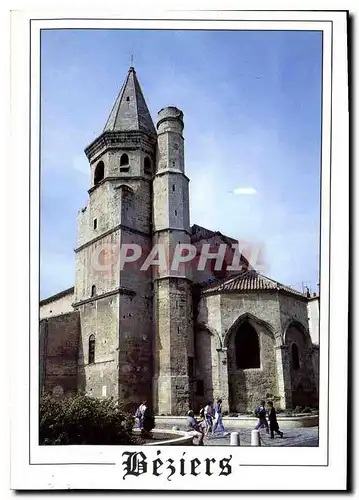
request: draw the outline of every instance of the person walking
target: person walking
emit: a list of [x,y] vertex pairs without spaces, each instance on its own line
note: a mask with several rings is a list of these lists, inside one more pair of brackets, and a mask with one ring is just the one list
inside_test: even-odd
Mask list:
[[222,400],[218,399],[216,404],[215,407],[215,413],[212,432],[212,435],[214,435],[218,427],[220,431],[222,431],[224,435],[228,434],[225,430],[223,423],[222,406]]
[[268,402],[269,412],[268,414],[270,431],[271,437],[273,440],[274,436],[274,432],[279,435],[280,435],[281,439],[283,437],[283,433],[279,428],[278,421],[277,423],[276,411],[274,407],[273,402]]
[[142,429],[143,425],[143,421],[144,417],[147,407],[147,401],[144,400],[139,406],[136,411],[135,416],[137,419],[138,417],[138,428],[141,429]]
[[213,402],[211,401],[209,401],[205,407],[204,410],[204,415],[206,426],[206,431],[205,435],[207,436],[210,432],[212,430],[213,422],[214,411],[213,406]]
[[266,434],[269,434],[269,428],[266,416],[267,413],[265,407],[265,403],[263,400],[255,411],[255,415],[258,417],[258,421],[254,429],[257,430],[264,426],[266,430]]

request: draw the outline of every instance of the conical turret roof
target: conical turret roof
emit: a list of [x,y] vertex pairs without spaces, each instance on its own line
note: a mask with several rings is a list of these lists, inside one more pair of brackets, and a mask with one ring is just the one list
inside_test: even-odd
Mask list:
[[151,134],[156,135],[156,131],[142,92],[141,88],[136,75],[135,69],[130,67],[125,81],[117,98],[104,128],[104,132],[111,131],[130,131],[141,130]]

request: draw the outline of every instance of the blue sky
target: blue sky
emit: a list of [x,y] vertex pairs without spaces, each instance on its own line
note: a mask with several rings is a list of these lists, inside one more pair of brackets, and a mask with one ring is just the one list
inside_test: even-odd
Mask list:
[[[78,210],[86,205],[90,183],[90,169],[83,150],[102,130],[134,56],[134,66],[154,122],[160,109],[168,105],[175,105],[184,111],[186,172],[190,179],[190,200],[191,224],[195,223],[262,247],[265,258],[265,274],[285,284],[301,288],[303,282],[309,282],[315,292],[319,277],[321,73],[321,32],[251,31],[47,30],[42,32],[41,47],[41,222],[40,297],[44,298],[73,285],[75,272],[73,250],[76,246],[77,231],[76,220]],[[236,188],[251,188],[251,194],[235,194]]]

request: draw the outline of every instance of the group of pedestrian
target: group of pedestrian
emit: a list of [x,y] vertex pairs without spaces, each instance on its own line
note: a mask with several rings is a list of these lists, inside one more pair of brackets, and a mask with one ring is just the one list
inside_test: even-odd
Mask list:
[[[262,401],[259,407],[255,409],[255,414],[258,419],[258,421],[255,427],[256,431],[262,427],[265,427],[266,433],[270,435],[273,440],[274,436],[274,432],[281,437],[283,437],[283,433],[284,432],[280,431],[278,421],[277,423],[276,411],[274,407],[273,402],[268,402],[269,411],[266,410],[265,405],[265,401]],[[267,415],[268,414],[269,425],[268,426]]]
[[222,400],[218,399],[215,406],[211,400],[200,410],[199,415],[200,419],[198,421],[194,416],[194,411],[190,410],[187,417],[187,426],[188,430],[193,432],[195,437],[197,437],[200,445],[202,445],[204,437],[208,437],[209,434],[214,435],[218,430],[222,432],[224,437],[228,434],[225,429],[223,424],[222,405]]
[[[199,445],[203,445],[203,439],[209,435],[214,436],[217,431],[222,432],[224,437],[229,434],[225,429],[223,423],[222,404],[222,400],[219,398],[214,406],[211,400],[199,411],[199,421],[195,418],[193,410],[188,411],[187,418],[187,429],[193,433],[193,435],[197,440]],[[255,429],[257,430],[264,427],[267,433],[274,439],[274,432],[282,438],[284,432],[280,431],[273,402],[268,402],[268,412],[265,406],[265,401],[262,401],[259,406],[255,410],[255,414],[258,419]],[[154,425],[154,418],[147,402],[143,401],[137,409],[135,416],[138,420],[138,428],[141,429],[141,433],[150,431]]]
[[222,400],[218,399],[215,406],[214,406],[212,401],[209,401],[205,407],[200,410],[200,415],[204,419],[205,425],[205,435],[211,434],[214,435],[217,429],[224,433],[224,435],[227,435],[226,431],[223,424],[222,405]]

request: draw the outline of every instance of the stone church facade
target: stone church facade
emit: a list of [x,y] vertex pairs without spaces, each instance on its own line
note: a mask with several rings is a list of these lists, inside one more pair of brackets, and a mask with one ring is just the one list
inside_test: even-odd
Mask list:
[[[102,133],[85,149],[91,172],[88,204],[78,212],[78,239],[75,251],[76,267],[75,286],[40,302],[40,389],[58,396],[80,392],[97,397],[115,396],[131,411],[142,399],[147,399],[157,414],[185,414],[190,407],[196,410],[207,401],[222,397],[225,410],[232,412],[252,411],[261,399],[272,399],[279,408],[318,405],[319,372],[319,342],[313,341],[309,327],[318,320],[309,317],[313,309],[307,296],[258,273],[244,256],[240,257],[240,270],[231,270],[230,262],[234,256],[236,240],[197,225],[190,226],[188,178],[185,173],[183,127],[183,113],[177,107],[166,107],[159,112],[155,128],[139,84],[135,70],[131,67]],[[141,266],[154,247],[166,248],[166,255],[173,255],[178,244],[195,247],[197,258],[204,249],[214,252],[223,244],[227,249],[220,270],[213,269],[214,260],[209,258],[203,270],[198,271],[198,258],[175,270],[168,266],[151,266],[145,272]],[[123,267],[107,255],[116,249],[131,248],[135,245],[142,249],[141,259]]]

